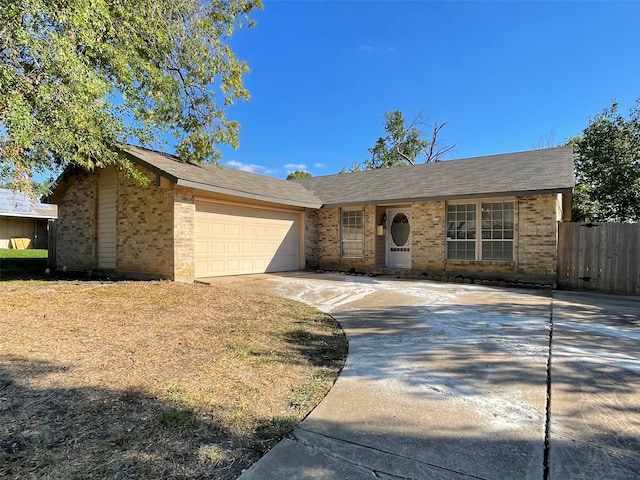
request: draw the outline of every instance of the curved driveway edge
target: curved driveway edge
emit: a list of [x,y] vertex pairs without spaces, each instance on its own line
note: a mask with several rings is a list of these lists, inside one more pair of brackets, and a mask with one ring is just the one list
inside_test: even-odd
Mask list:
[[[640,383],[633,370],[617,371],[618,375],[630,374],[635,384],[627,386],[623,419],[627,429],[613,455],[603,438],[597,449],[600,457],[588,467],[599,472],[597,476],[584,476],[583,465],[572,460],[591,448],[595,434],[583,446],[584,428],[572,429],[572,417],[581,415],[578,408],[571,412],[572,389],[552,391],[552,405],[563,412],[557,419],[552,415],[550,468],[545,470],[545,446],[549,340],[554,303],[550,292],[498,289],[477,286],[326,274],[291,273],[217,279],[213,281],[298,300],[332,314],[341,324],[349,339],[349,355],[344,369],[329,394],[293,432],[239,478],[243,480],[320,479],[493,479],[638,478],[640,461],[637,456],[640,421]],[[626,332],[630,341],[626,358],[616,358],[619,365],[638,367],[639,326]],[[573,333],[562,333],[575,309],[563,301],[556,319],[555,331],[557,340]],[[555,374],[566,382],[581,369],[582,364],[562,364],[559,355]],[[604,392],[600,392],[596,400],[603,402]],[[588,349],[585,343],[571,347]],[[563,348],[554,346],[560,356]]]

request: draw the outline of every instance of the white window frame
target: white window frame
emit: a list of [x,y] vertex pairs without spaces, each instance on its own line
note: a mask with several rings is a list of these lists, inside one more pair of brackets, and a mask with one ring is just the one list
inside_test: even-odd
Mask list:
[[[343,258],[364,258],[364,209],[358,208],[352,208],[350,209],[340,209],[340,256]],[[351,228],[357,229],[358,215],[353,214],[359,214],[359,223],[360,225],[359,238],[344,238],[348,236],[353,236],[353,233],[359,233],[357,232],[351,232],[351,234],[346,234],[345,229],[345,221],[345,216],[347,216],[357,224],[355,225],[351,225]],[[345,253],[345,245],[349,245],[351,248],[347,249],[349,253]],[[358,251],[354,253],[355,249]]]
[[[445,209],[445,257],[446,261],[450,261],[469,262],[473,261],[488,262],[498,262],[509,263],[514,261],[515,257],[515,233],[516,199],[484,199],[473,201],[461,201],[447,202]],[[483,230],[483,213],[482,208],[484,204],[508,203],[512,204],[512,229],[505,228],[504,219],[500,229],[501,237],[511,234],[511,238],[484,238],[488,230]],[[475,225],[475,234],[473,239],[466,238],[462,239],[455,239],[449,238],[449,228],[450,214],[449,207],[454,205],[475,205],[475,218],[473,221]],[[511,242],[511,258],[507,259],[490,259],[483,258],[483,244],[486,242]],[[461,259],[449,258],[449,250],[450,242],[466,242],[473,240],[475,243],[475,254],[473,259]],[[488,231],[490,236],[494,236],[492,232],[497,232],[497,229],[492,228]],[[465,224],[464,231],[468,233],[468,228]]]

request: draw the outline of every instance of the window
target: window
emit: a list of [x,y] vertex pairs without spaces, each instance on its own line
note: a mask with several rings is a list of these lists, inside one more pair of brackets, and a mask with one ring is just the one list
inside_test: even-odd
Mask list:
[[475,260],[476,244],[476,204],[453,204],[447,206],[447,258],[459,260]]
[[[514,220],[514,201],[498,201],[496,202],[480,202],[461,204],[447,204],[447,260],[456,260],[513,261]],[[477,211],[481,212],[480,221],[480,236],[477,235]]]
[[511,261],[513,257],[514,221],[514,206],[513,202],[482,202],[482,260]]
[[344,257],[363,257],[363,214],[362,210],[342,210],[341,215],[341,255]]

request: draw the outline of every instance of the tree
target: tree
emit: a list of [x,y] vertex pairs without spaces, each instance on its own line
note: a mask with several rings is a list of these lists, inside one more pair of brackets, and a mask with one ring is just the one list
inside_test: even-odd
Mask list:
[[554,148],[555,147],[560,146],[555,140],[555,134],[553,130],[549,130],[549,131],[539,137],[537,141],[533,145],[533,149],[537,150],[542,149]]
[[226,118],[225,109],[236,101],[250,99],[241,79],[248,70],[247,64],[235,57],[228,43],[234,29],[253,25],[248,16],[253,9],[261,6],[260,0],[174,0],[170,1],[132,0],[125,2],[113,0],[3,0],[0,10],[0,153],[4,174],[19,188],[27,186],[32,174],[56,167],[76,166],[85,169],[118,164],[129,174],[136,176],[132,165],[119,155],[119,146],[125,143],[156,144],[169,133],[177,142],[176,152],[183,161],[217,161],[220,157],[218,144],[238,145],[239,124]]
[[289,173],[286,178],[288,180],[300,178],[308,178],[312,177],[311,173],[303,170],[296,170],[296,171]]
[[447,122],[441,124],[435,123],[433,127],[430,141],[423,137],[423,133],[420,129],[426,122],[421,112],[407,125],[401,111],[394,110],[384,114],[384,127],[386,135],[378,139],[373,147],[368,148],[371,157],[360,164],[354,162],[350,171],[378,169],[413,164],[421,157],[425,163],[438,162],[444,154],[452,150],[455,146],[444,146],[438,143],[438,135]]
[[627,118],[618,113],[618,104],[614,101],[611,106],[591,120],[581,135],[570,140],[569,144],[574,148],[575,158],[575,171],[577,183],[574,194],[573,213],[574,220],[615,221],[624,222],[629,221],[640,222],[640,98],[631,109]]

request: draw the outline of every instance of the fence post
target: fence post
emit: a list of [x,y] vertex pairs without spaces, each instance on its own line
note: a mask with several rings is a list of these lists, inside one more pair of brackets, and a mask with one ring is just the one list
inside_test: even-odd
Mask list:
[[55,219],[49,219],[47,224],[48,246],[48,252],[47,265],[51,270],[55,270],[57,263],[56,259],[57,229],[57,224]]

